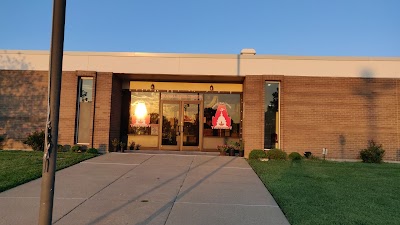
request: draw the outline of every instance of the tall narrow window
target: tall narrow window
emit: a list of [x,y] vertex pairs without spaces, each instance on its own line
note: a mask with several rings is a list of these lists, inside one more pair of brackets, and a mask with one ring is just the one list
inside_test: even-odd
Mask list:
[[93,78],[89,77],[80,77],[79,82],[79,90],[77,98],[78,102],[77,113],[77,121],[76,138],[76,142],[80,144],[89,144],[90,142],[91,115],[92,104],[93,82]]
[[271,149],[279,147],[279,136],[280,138],[279,129],[279,83],[275,82],[271,82],[267,81],[265,85],[265,102],[264,113],[265,117],[264,132],[264,149]]

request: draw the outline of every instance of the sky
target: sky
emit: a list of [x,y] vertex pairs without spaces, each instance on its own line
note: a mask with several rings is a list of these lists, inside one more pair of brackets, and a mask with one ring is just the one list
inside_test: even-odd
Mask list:
[[[64,51],[129,52],[149,52],[239,54],[242,48],[254,48],[257,54],[311,56],[371,56],[400,57],[400,0],[394,0],[196,0],[67,0]],[[0,50],[49,50],[50,44],[53,0],[0,0]]]

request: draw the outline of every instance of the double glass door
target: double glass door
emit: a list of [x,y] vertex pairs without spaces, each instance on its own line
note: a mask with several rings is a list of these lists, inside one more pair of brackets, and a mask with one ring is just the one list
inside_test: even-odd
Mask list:
[[161,114],[161,119],[162,133],[160,136],[161,149],[168,150],[200,150],[200,145],[201,141],[200,138],[201,128],[200,124],[203,124],[199,120],[202,118],[201,101],[171,101],[162,101],[161,104],[162,113]]

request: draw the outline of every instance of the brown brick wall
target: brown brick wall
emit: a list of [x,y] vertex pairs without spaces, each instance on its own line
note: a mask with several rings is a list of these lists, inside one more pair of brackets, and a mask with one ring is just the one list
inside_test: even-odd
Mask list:
[[45,130],[47,107],[47,91],[48,71],[20,71],[0,70],[0,135],[5,134],[7,138],[5,149],[25,149],[29,147],[22,144],[22,140],[27,137],[27,134],[37,130]]
[[284,94],[285,98],[281,113],[285,128],[283,135],[284,143],[284,149],[288,152],[296,151],[301,152],[309,150],[321,157],[322,148],[328,148],[328,157],[340,159],[357,159],[360,150],[366,147],[369,140],[374,139],[377,143],[381,143],[386,151],[386,160],[398,160],[395,153],[400,147],[398,143],[399,134],[397,128],[398,120],[397,115],[398,101],[396,105],[397,96],[396,79],[334,78],[307,77],[285,77],[283,84],[285,90]]

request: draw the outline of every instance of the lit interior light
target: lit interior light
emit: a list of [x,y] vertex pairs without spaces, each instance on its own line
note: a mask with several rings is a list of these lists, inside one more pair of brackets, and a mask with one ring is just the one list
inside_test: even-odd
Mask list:
[[147,110],[146,106],[144,102],[139,102],[136,107],[135,110],[135,116],[140,119],[146,118],[145,117],[147,114]]

